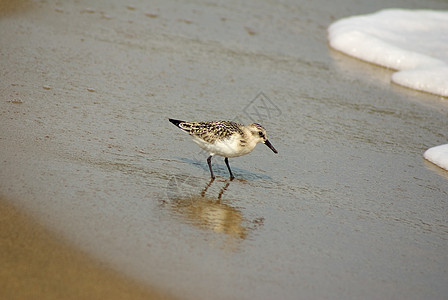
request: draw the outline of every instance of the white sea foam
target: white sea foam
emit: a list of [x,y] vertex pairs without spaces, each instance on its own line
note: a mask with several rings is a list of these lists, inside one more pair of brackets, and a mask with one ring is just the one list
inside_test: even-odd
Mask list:
[[424,154],[424,158],[430,161],[440,167],[446,170],[448,170],[448,144],[444,144],[439,146],[433,147],[427,150]]
[[339,51],[363,60],[397,70],[392,77],[392,82],[411,88],[443,96],[448,96],[448,11],[388,9],[369,15],[355,16],[337,21],[328,28],[330,46]]

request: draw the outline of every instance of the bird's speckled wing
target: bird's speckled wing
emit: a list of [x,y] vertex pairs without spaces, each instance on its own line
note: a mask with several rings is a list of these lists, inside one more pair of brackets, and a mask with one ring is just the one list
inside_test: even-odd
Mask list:
[[208,122],[183,122],[179,124],[180,128],[190,133],[190,135],[198,137],[209,143],[214,143],[218,140],[224,140],[230,137],[236,133],[244,137],[244,133],[241,129],[242,125],[234,122],[228,121],[210,121]]

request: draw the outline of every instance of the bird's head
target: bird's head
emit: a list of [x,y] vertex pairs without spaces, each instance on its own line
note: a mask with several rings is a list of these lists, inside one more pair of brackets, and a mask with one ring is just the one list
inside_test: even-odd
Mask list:
[[272,145],[269,141],[266,136],[266,132],[265,128],[261,126],[262,125],[255,123],[253,123],[247,126],[249,130],[253,140],[257,143],[261,142],[263,143],[271,149],[274,153],[278,153],[278,152]]

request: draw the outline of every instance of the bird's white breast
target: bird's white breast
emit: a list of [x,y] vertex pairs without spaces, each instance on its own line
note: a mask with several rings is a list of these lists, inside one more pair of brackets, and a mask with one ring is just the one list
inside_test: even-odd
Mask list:
[[198,137],[193,136],[193,141],[197,144],[203,149],[212,155],[217,155],[230,158],[235,157],[241,156],[247,154],[251,152],[255,146],[255,143],[253,146],[251,143],[246,145],[245,147],[241,147],[240,142],[240,138],[237,134],[227,139],[221,140],[216,140],[215,143],[209,143]]

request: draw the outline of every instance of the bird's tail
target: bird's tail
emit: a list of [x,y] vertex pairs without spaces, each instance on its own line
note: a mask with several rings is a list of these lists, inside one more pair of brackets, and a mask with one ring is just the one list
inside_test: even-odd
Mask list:
[[178,127],[181,128],[180,123],[183,123],[184,121],[173,119],[170,118],[169,121]]
[[196,124],[193,122],[189,122],[178,120],[173,119],[169,119],[169,121],[181,129],[189,133],[192,129],[193,124]]

